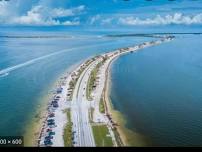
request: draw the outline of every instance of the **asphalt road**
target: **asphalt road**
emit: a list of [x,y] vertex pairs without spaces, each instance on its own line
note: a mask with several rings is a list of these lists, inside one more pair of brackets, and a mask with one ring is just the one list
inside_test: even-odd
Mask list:
[[75,142],[74,145],[74,146],[83,147],[96,147],[93,134],[91,126],[89,119],[89,113],[91,101],[88,101],[86,97],[86,92],[87,84],[89,77],[90,73],[100,60],[97,60],[93,62],[86,68],[85,69],[80,76],[76,84],[75,89],[73,95],[71,108],[73,127],[73,134],[74,138],[73,141]]

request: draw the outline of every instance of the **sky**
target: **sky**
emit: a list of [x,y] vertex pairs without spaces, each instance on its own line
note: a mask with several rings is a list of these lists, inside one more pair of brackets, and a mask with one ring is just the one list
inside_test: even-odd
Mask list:
[[182,25],[191,26],[202,26],[202,0],[177,0],[173,1],[165,0],[154,0],[150,1],[144,0],[80,0],[6,0],[8,1],[2,0],[0,2],[0,26],[70,26],[103,27],[125,27],[148,26]]

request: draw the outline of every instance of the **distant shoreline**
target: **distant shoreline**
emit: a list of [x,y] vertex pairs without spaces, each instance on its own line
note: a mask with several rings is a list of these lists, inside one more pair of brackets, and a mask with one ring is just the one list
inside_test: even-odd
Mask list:
[[174,33],[170,32],[170,33],[168,32],[164,32],[166,33],[142,33],[126,34],[115,34],[105,35],[108,37],[146,37],[161,38],[162,36],[163,35],[201,35],[202,33],[202,32],[182,32],[176,33],[178,32]]

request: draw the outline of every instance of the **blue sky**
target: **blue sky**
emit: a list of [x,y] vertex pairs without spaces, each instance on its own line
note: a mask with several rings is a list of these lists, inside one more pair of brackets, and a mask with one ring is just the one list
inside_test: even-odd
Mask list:
[[131,0],[127,1],[121,0],[14,0],[6,1],[2,0],[0,3],[0,25],[3,26],[75,26],[106,27],[125,27],[148,26],[153,26],[178,25],[185,25],[190,26],[195,25],[199,26],[202,25],[202,0],[177,0],[173,1],[163,0],[155,0],[151,1],[141,0]]

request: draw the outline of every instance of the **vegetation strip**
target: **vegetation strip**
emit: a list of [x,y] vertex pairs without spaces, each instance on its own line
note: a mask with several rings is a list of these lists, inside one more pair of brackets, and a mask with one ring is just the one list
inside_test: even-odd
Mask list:
[[[102,66],[107,59],[107,56],[103,57],[102,56],[102,61],[98,63],[94,69],[92,70],[87,83],[87,89],[86,94],[87,98],[89,101],[93,100],[92,93],[92,91],[95,89],[96,85],[97,75],[101,66]],[[94,58],[100,57],[98,56]]]
[[101,97],[99,104],[99,110],[101,113],[105,113],[105,107],[103,97]]
[[[92,61],[93,60],[88,60],[80,67],[82,68],[79,68],[77,72],[79,73],[77,75],[74,71],[71,75],[72,79],[71,80],[69,83],[69,89],[72,90],[69,96],[69,100],[71,101],[73,96],[73,94],[77,81],[79,78],[81,74],[84,70]],[[76,76],[76,78],[72,78],[75,76]]]
[[67,117],[68,121],[64,130],[64,136],[63,134],[64,143],[65,147],[72,147],[73,146],[72,141],[72,126],[71,117],[71,113],[70,109],[67,109],[65,112],[67,113]]

